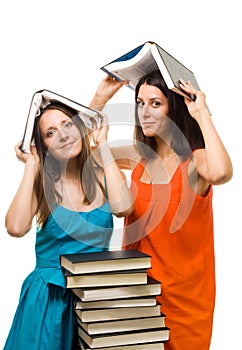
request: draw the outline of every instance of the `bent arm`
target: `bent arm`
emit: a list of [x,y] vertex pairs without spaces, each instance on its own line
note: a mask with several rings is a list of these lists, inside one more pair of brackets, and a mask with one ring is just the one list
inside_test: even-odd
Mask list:
[[113,78],[108,75],[105,76],[105,77],[100,83],[89,105],[89,107],[102,111],[102,110],[106,104],[117,92],[123,85],[127,84],[127,82],[125,81],[120,82]]
[[[37,211],[37,201],[36,194],[34,188],[35,181],[36,175],[36,161],[32,157],[28,155],[28,159],[25,164],[25,167],[23,177],[18,189],[8,210],[5,217],[5,225],[8,233],[12,236],[17,237],[21,237],[25,235],[31,228],[33,219]],[[19,149],[18,152],[22,152]]]
[[192,86],[190,82],[187,83],[183,82],[182,87],[184,89],[188,92],[196,95],[196,101],[191,101],[185,98],[185,102],[188,108],[190,114],[198,123],[202,132],[205,144],[205,149],[194,152],[194,157],[197,170],[200,178],[201,178],[209,184],[214,185],[222,184],[228,182],[232,178],[233,172],[232,162],[226,149],[213,123],[205,101],[205,94],[200,91],[196,91]]
[[194,156],[197,167],[198,174],[206,181],[210,184],[215,185],[223,184],[229,181],[232,177],[233,173],[233,169],[231,160],[225,147],[210,117],[210,113],[206,110],[207,111],[202,112],[200,117],[197,120],[202,132],[204,138],[205,144],[205,150],[199,150],[194,153]]
[[101,117],[101,127],[93,131],[92,136],[97,149],[94,154],[94,157],[103,168],[106,181],[109,202],[112,213],[117,216],[120,217],[129,215],[133,210],[134,206],[134,202],[133,197],[129,189],[125,176],[121,171],[111,151],[107,141],[108,128],[108,124],[106,116],[102,114]]
[[112,213],[118,217],[128,216],[134,209],[134,200],[130,190],[129,189],[126,178],[124,174],[120,169],[111,151],[107,142],[99,146],[99,150],[103,168],[105,176],[109,202]]

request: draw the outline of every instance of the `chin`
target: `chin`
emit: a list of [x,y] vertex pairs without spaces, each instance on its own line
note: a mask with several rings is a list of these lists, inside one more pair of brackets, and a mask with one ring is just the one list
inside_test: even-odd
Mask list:
[[146,137],[154,137],[157,135],[151,130],[146,130],[148,129],[144,130],[143,131],[143,132]]

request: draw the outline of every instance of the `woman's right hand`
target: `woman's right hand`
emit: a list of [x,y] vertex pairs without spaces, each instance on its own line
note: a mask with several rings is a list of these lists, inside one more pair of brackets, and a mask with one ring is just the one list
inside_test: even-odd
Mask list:
[[108,75],[106,75],[106,77],[101,81],[90,104],[89,105],[90,107],[101,111],[109,99],[110,100],[123,85],[127,85],[129,83],[126,81],[118,81],[114,78]]
[[30,152],[29,153],[25,152],[22,151],[21,148],[22,141],[20,141],[15,147],[15,151],[17,159],[22,162],[26,164],[32,165],[36,172],[39,170],[39,166],[40,160],[35,146],[31,146],[30,148]]

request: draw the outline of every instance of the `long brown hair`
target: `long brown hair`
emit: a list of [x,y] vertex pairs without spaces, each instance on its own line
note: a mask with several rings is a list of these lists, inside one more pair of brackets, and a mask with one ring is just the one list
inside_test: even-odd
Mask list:
[[[198,124],[190,115],[186,105],[182,96],[174,92],[168,88],[160,72],[161,71],[154,71],[142,77],[138,83],[135,90],[135,102],[137,99],[140,87],[144,84],[155,86],[167,97],[169,111],[168,116],[171,121],[173,137],[170,146],[178,155],[185,159],[190,156],[194,149],[203,148],[205,147],[202,133]],[[139,122],[138,113],[138,106],[136,102],[135,113],[135,120],[134,139],[135,145],[140,155],[147,159],[156,157],[157,145],[154,137],[149,137],[145,136]]]
[[36,181],[35,188],[38,201],[37,220],[38,225],[42,227],[46,222],[51,211],[62,202],[62,197],[55,187],[55,183],[61,178],[60,164],[48,151],[48,150],[44,144],[39,125],[40,118],[45,111],[51,109],[59,110],[69,117],[77,127],[80,133],[82,140],[82,150],[78,156],[79,171],[80,177],[80,181],[84,195],[84,203],[90,204],[95,199],[96,193],[96,183],[98,183],[104,193],[103,186],[98,181],[96,167],[98,166],[93,157],[87,128],[77,113],[77,111],[69,107],[58,102],[53,102],[41,111],[37,119],[36,117],[33,135],[37,151],[40,158],[40,167],[39,174]]

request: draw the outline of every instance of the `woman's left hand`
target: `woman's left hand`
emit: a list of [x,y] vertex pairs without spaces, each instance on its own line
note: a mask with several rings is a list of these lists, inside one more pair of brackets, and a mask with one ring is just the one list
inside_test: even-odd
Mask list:
[[186,104],[189,112],[191,116],[195,119],[199,118],[199,117],[204,110],[208,110],[206,103],[206,98],[205,94],[201,91],[194,88],[190,81],[185,82],[185,81],[181,79],[180,81],[181,83],[180,85],[181,89],[190,94],[195,96],[195,100],[194,101],[189,98],[184,98]]

